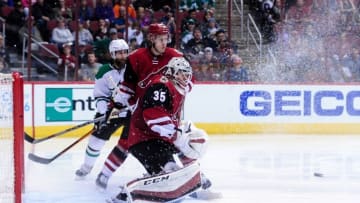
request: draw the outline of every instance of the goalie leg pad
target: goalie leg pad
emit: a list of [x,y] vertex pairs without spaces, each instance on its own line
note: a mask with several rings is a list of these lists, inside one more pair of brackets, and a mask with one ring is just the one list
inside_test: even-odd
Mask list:
[[125,188],[124,188],[128,195],[130,202],[140,202],[144,201],[151,202],[163,202],[176,201],[182,199],[186,196],[194,192],[195,192],[201,188],[201,179],[199,163],[196,162],[178,170],[171,172],[144,178],[134,180],[128,183]]

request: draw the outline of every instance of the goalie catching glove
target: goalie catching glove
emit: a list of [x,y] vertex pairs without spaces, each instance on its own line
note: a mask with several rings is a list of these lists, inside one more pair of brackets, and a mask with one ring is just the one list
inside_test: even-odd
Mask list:
[[207,134],[204,130],[196,128],[194,124],[190,121],[188,121],[182,125],[180,129],[178,129],[177,137],[173,143],[186,157],[193,159],[198,159],[202,157],[205,153],[207,148],[208,135]]

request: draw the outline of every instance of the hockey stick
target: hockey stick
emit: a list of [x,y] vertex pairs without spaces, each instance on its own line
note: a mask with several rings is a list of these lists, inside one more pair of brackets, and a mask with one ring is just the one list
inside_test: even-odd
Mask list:
[[50,158],[46,158],[38,156],[32,153],[29,153],[28,156],[29,159],[35,162],[43,164],[48,164],[50,163],[69,150],[74,146],[77,144],[89,135],[93,133],[94,131],[94,129],[91,130],[76,140],[68,146],[61,151],[57,153],[57,154]]
[[25,132],[24,133],[24,139],[30,143],[35,144],[48,140],[52,138],[57,137],[64,134],[75,130],[92,123],[95,123],[105,118],[105,116],[101,116],[101,117],[96,118],[93,120],[88,121],[70,128],[56,133],[43,138],[36,139],[29,135]]

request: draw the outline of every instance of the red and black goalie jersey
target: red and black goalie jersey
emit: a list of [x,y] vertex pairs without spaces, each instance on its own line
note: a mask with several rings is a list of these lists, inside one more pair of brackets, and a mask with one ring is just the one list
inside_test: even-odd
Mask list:
[[181,110],[185,99],[185,95],[181,94],[170,80],[166,77],[162,75],[156,75],[151,77],[151,81],[145,89],[143,96],[139,98],[139,103],[137,108],[131,118],[129,137],[129,147],[137,143],[151,139],[158,138],[171,142],[176,132],[175,128],[179,127]]

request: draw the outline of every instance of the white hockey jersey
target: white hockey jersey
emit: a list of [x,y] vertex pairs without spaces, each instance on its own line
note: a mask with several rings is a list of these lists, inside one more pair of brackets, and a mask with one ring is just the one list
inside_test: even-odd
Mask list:
[[108,105],[109,101],[110,102],[113,95],[115,89],[118,84],[123,81],[125,68],[123,68],[119,70],[115,69],[111,64],[105,64],[99,68],[99,70],[95,77],[95,84],[93,94],[94,98],[95,96],[96,102],[97,112],[103,114],[107,111]]

